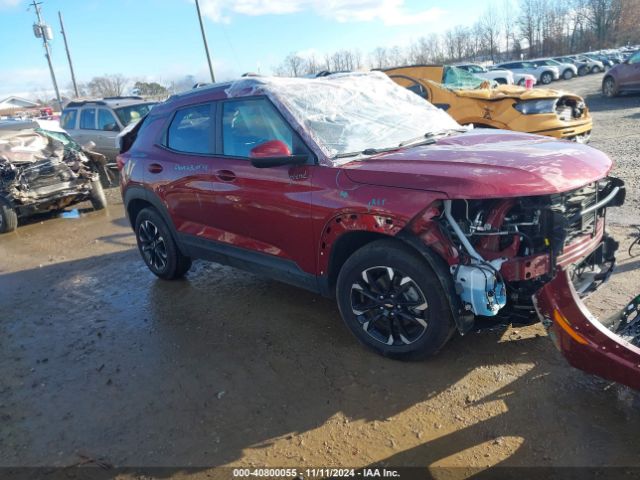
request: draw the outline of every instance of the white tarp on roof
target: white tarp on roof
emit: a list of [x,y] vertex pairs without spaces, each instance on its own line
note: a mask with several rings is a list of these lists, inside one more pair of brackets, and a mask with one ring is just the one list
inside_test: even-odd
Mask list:
[[321,164],[333,166],[353,159],[337,159],[336,155],[372,149],[395,147],[402,142],[427,134],[449,129],[459,129],[460,125],[446,113],[393,81],[386,75],[380,72],[336,74],[325,77],[309,79],[302,78],[250,77],[235,81],[225,92],[230,97],[265,94],[271,99],[304,138],[312,140]]

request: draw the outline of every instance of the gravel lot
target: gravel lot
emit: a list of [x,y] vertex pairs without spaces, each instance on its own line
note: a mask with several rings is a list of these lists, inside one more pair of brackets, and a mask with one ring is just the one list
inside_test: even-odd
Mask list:
[[[456,339],[436,358],[428,362],[402,363],[383,359],[359,347],[343,325],[333,302],[307,292],[216,264],[197,263],[185,281],[167,283],[154,278],[140,260],[116,190],[109,191],[111,205],[106,212],[80,211],[80,218],[45,218],[20,227],[17,232],[0,238],[0,466],[65,466],[87,461],[106,465],[185,466],[202,467],[189,478],[204,478],[210,465],[285,466],[364,466],[373,464],[462,467],[448,472],[446,478],[461,478],[491,466],[600,466],[605,465],[640,466],[640,417],[627,392],[568,367],[539,325],[524,327],[496,327]],[[636,164],[640,143],[640,96],[603,99],[599,94],[601,74],[555,84],[584,95],[595,119],[592,143],[617,161],[615,172],[631,186],[626,207],[614,217],[614,234],[628,246],[629,223],[638,222],[638,171]],[[640,262],[621,250],[619,270],[609,285],[590,299],[589,306],[599,315],[619,308],[638,292]]]

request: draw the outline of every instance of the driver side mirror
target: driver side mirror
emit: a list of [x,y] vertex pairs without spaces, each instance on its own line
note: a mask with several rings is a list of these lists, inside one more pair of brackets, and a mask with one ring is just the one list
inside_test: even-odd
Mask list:
[[293,155],[286,144],[279,140],[269,140],[251,149],[249,155],[252,165],[257,168],[267,168],[276,166],[304,164],[308,159],[307,155]]

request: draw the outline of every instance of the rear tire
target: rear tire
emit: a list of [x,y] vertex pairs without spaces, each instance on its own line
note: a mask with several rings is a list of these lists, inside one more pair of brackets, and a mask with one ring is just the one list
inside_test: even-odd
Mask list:
[[154,208],[144,208],[138,213],[135,223],[135,233],[139,251],[148,268],[157,276],[163,279],[171,280],[183,277],[191,267],[191,259],[181,253],[173,237],[169,228],[159,213]]
[[618,94],[618,90],[615,81],[612,77],[608,76],[603,81],[602,87],[602,91],[603,95],[610,98],[614,97]]
[[566,69],[563,73],[563,79],[566,80],[570,80],[573,78],[574,74],[572,70],[570,69]]
[[7,233],[16,230],[18,224],[18,220],[16,211],[6,199],[0,196],[0,233]]
[[336,285],[336,297],[341,315],[347,326],[361,343],[383,356],[403,360],[415,360],[434,355],[446,344],[456,330],[446,294],[434,271],[424,259],[410,248],[397,241],[384,239],[370,243],[354,253],[341,268]]
[[588,67],[584,66],[583,66],[578,69],[578,75],[581,76],[587,75],[589,72],[589,71]]
[[107,202],[105,193],[101,182],[99,178],[91,182],[91,189],[90,200],[94,210],[101,210],[107,208]]

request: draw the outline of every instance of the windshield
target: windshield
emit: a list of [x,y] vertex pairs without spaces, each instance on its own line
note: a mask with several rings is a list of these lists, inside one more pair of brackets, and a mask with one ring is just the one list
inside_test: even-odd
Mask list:
[[480,88],[483,83],[487,81],[487,80],[477,76],[470,72],[456,67],[445,67],[445,70],[443,83],[447,88],[454,89],[471,89]]
[[129,124],[133,122],[137,122],[141,118],[148,114],[148,113],[155,104],[156,103],[138,103],[140,104],[129,105],[131,106],[122,107],[114,109],[119,119],[123,126],[127,126]]
[[353,160],[353,158],[339,159],[340,155],[362,152],[366,150],[396,147],[401,143],[417,137],[447,129],[459,129],[460,125],[445,112],[435,107],[414,93],[398,85],[381,72],[337,74],[315,79],[264,77],[249,77],[234,82],[226,92],[229,97],[264,94],[271,99],[302,137],[313,142],[321,164],[333,166]]

